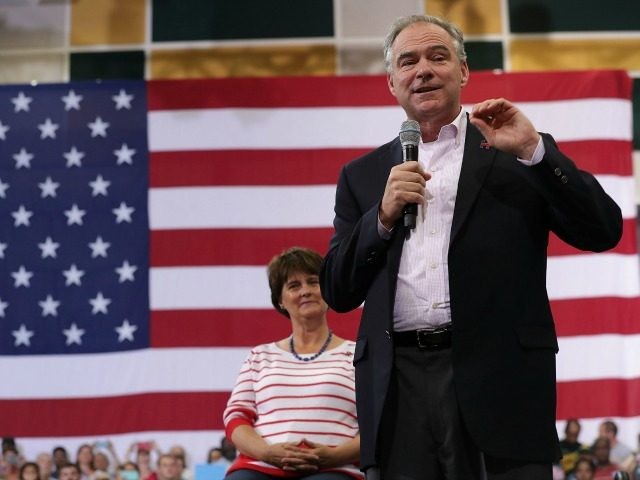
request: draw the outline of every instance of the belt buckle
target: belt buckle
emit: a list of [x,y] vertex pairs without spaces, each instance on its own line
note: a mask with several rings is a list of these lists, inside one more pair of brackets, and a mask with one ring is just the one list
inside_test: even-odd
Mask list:
[[[430,334],[434,332],[434,330],[428,329],[419,329],[417,330],[416,331],[416,337],[418,348],[423,349],[428,349],[431,345],[427,340],[427,338]],[[423,337],[425,341],[423,345],[422,341]]]

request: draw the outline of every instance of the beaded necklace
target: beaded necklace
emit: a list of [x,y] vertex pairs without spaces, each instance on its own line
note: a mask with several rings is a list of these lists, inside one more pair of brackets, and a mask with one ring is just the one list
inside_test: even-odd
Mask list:
[[294,344],[293,335],[291,335],[289,342],[290,351],[293,356],[298,360],[308,362],[314,360],[319,357],[323,353],[324,353],[328,346],[332,338],[333,333],[330,329],[328,336],[326,340],[318,352],[308,357],[302,357],[296,352],[294,348]]

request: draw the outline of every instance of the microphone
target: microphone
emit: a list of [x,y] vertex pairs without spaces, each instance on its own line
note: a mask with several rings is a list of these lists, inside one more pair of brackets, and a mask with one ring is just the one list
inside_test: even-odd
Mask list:
[[[407,120],[402,123],[399,136],[402,147],[403,162],[410,161],[418,161],[418,147],[421,136],[420,126],[418,122],[414,120]],[[404,226],[410,229],[416,228],[417,208],[417,204],[408,204],[403,208]]]

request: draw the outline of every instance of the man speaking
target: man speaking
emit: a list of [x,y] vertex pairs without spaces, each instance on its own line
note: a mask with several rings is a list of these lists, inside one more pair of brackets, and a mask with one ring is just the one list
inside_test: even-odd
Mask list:
[[[365,302],[355,350],[357,405],[361,437],[361,465],[370,479],[436,480],[440,479],[551,480],[551,464],[560,456],[555,425],[555,359],[557,340],[546,290],[546,251],[550,231],[572,246],[597,252],[613,248],[622,236],[622,212],[591,174],[583,171],[559,151],[552,137],[538,132],[522,112],[506,99],[490,99],[477,104],[468,113],[461,107],[460,92],[470,79],[461,31],[438,17],[414,16],[397,19],[385,41],[388,86],[409,119],[418,122],[418,161],[403,161],[403,146],[398,138],[343,167],[336,191],[334,232],[322,271],[321,286],[328,304],[338,312],[350,311]],[[403,211],[411,204],[418,205],[415,225],[405,226]]]

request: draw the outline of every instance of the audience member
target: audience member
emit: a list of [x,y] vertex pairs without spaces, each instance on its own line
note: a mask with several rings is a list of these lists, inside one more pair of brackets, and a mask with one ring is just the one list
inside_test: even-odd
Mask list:
[[582,457],[577,460],[574,467],[573,478],[576,480],[594,480],[595,477],[596,467],[592,460],[586,457]]
[[137,465],[133,462],[127,460],[124,464],[120,465],[117,471],[116,470],[115,480],[140,480],[139,470]]
[[178,461],[173,455],[169,454],[161,454],[158,459],[156,473],[151,477],[155,476],[155,480],[180,480],[180,474]]
[[599,425],[599,437],[605,437],[609,440],[611,448],[610,454],[610,458],[613,463],[620,465],[622,465],[629,462],[629,458],[633,453],[631,448],[619,441],[617,438],[618,429],[616,424],[610,420],[606,420]]
[[61,466],[58,471],[59,475],[59,480],[81,480],[81,473],[79,468],[77,464],[68,463]]
[[184,448],[180,445],[173,445],[168,452],[169,454],[174,456],[178,463],[179,473],[181,480],[193,480],[194,476],[192,471],[188,469],[187,464],[186,456],[186,452]]
[[18,480],[22,460],[15,444],[5,444],[3,439],[2,463],[0,465],[0,477],[6,480]]
[[592,446],[592,450],[596,464],[595,476],[595,480],[610,480],[612,476],[618,469],[618,465],[612,462],[610,458],[610,452],[611,448],[609,439],[606,437],[599,437]]
[[40,480],[50,480],[52,476],[54,470],[53,465],[53,461],[52,457],[49,453],[43,452],[36,455],[36,463],[38,464],[40,475]]
[[210,464],[229,466],[231,462],[224,457],[222,453],[222,449],[218,447],[214,447],[209,450],[207,457],[207,463]]
[[37,463],[33,462],[24,462],[20,468],[19,473],[19,480],[41,480],[39,468]]
[[566,476],[572,473],[580,456],[580,453],[586,449],[578,440],[579,435],[581,430],[581,426],[578,420],[574,418],[571,418],[567,420],[564,432],[565,432],[565,437],[559,443],[562,455],[561,466]]
[[60,446],[56,446],[52,451],[53,460],[54,466],[54,470],[52,474],[52,478],[59,479],[59,472],[62,467],[70,462],[69,456],[67,451],[64,447]]
[[92,480],[92,476],[95,470],[94,463],[94,458],[93,449],[91,445],[87,444],[83,444],[78,447],[76,458],[76,463],[79,468],[81,475],[81,480]]
[[222,453],[223,457],[227,459],[229,462],[233,462],[237,455],[237,451],[235,445],[226,436],[222,436],[220,446]]
[[130,460],[131,455],[135,452],[135,463],[138,468],[140,480],[148,480],[154,477],[154,469],[152,466],[152,452],[154,452],[158,455],[160,455],[160,451],[157,445],[154,441],[150,441],[146,442],[135,442],[130,445],[125,455],[125,460]]

